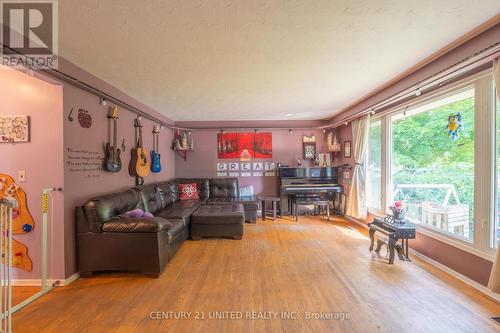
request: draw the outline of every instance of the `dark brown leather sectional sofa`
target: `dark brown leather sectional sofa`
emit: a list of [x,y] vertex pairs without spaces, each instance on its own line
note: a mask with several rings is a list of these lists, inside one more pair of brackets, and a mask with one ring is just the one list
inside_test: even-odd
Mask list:
[[[209,214],[214,211],[233,212],[228,214],[240,214],[242,221],[256,222],[259,204],[253,197],[241,198],[239,194],[238,182],[236,178],[224,179],[177,179],[172,181],[156,183],[130,189],[123,192],[108,194],[91,199],[82,207],[76,208],[78,268],[81,276],[89,276],[96,271],[131,271],[142,272],[149,276],[158,277],[167,263],[171,260],[184,241],[190,237],[191,217],[202,205],[217,205],[220,209],[207,209],[199,210]],[[225,236],[232,235],[237,239],[241,238],[243,228],[231,220],[229,225],[212,225],[214,221],[213,217],[204,224],[201,212],[197,218],[199,224],[195,230],[195,239],[199,239],[204,231],[207,236]],[[200,200],[179,200],[178,183],[197,183]],[[155,218],[133,218],[120,216],[126,212],[137,208],[152,213]],[[210,231],[218,228],[219,232],[213,233]],[[233,216],[227,218],[235,220]]]

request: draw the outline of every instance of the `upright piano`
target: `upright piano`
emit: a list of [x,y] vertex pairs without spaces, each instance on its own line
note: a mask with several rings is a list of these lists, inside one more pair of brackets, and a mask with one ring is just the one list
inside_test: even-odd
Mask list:
[[338,167],[293,168],[289,167],[278,168],[277,177],[277,191],[280,197],[280,206],[281,214],[287,214],[291,213],[291,199],[296,196],[318,196],[323,200],[333,200],[335,194],[343,191],[342,186],[338,182]]

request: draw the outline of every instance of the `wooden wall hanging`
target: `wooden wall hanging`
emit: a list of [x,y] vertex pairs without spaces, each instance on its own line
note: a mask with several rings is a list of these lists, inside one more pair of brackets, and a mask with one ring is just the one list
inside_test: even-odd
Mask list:
[[[34,220],[28,209],[26,194],[21,187],[17,185],[12,177],[6,174],[0,173],[0,198],[7,198],[7,197],[15,199],[18,203],[18,208],[14,209],[13,213],[12,230],[12,235],[28,233],[32,231],[34,227]],[[28,248],[17,240],[13,239],[13,256],[12,263],[13,267],[19,268],[28,271],[32,271],[32,263],[28,255]],[[2,252],[2,263],[4,257]]]

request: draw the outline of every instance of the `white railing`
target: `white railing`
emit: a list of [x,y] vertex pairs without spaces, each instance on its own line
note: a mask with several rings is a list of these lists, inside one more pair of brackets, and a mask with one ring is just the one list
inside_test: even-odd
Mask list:
[[457,193],[454,184],[397,184],[395,190],[393,193],[393,198],[396,198],[397,194],[401,193],[402,195],[404,189],[442,189],[446,191],[446,194],[442,204],[440,204],[444,207],[448,206],[449,200],[453,195],[457,205],[460,205],[460,201]]
[[[442,202],[435,202],[419,200],[410,200],[405,203],[408,212],[406,218],[414,222],[428,225],[453,234],[457,234],[469,239],[470,234],[470,229],[469,204],[461,204],[454,184],[398,184],[395,188],[393,195],[394,200],[399,194],[405,197],[405,190],[417,190],[421,189],[440,190],[446,191]],[[450,199],[453,197],[455,204],[450,204]]]
[[17,207],[17,201],[11,198],[7,198],[5,199],[0,199],[0,252],[3,256],[3,261],[0,265],[0,276],[1,280],[0,297],[0,310],[1,314],[0,321],[0,328],[1,332],[12,333],[12,232],[12,223],[13,209]]

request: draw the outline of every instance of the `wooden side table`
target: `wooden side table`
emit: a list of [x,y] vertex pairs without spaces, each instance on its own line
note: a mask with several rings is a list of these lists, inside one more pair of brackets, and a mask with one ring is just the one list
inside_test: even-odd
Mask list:
[[272,213],[273,221],[276,220],[278,213],[277,215],[277,210],[278,202],[280,202],[280,197],[270,196],[260,196],[260,194],[257,198],[261,203],[262,217],[261,217],[264,222],[265,220],[268,212],[266,208],[266,202],[271,200],[272,204]]

